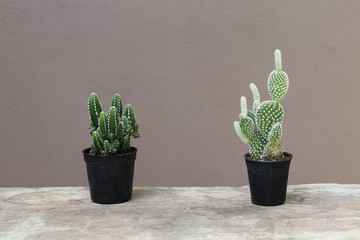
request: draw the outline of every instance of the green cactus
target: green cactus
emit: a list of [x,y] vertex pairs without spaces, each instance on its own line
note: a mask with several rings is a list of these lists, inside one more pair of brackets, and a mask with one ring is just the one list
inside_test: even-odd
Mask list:
[[102,108],[100,102],[96,93],[92,93],[89,98],[88,104],[90,116],[90,122],[89,129],[91,136],[93,132],[97,130],[98,126],[98,120],[99,116],[102,111]]
[[287,92],[289,84],[289,79],[286,73],[282,69],[281,54],[280,50],[275,50],[275,62],[276,70],[270,73],[268,80],[268,90],[272,99],[269,101],[260,102],[260,96],[257,88],[255,84],[251,83],[250,88],[253,94],[253,110],[249,111],[247,108],[246,97],[241,97],[241,108],[240,121],[235,121],[234,124],[235,131],[243,142],[250,145],[250,156],[254,159],[279,159],[283,158],[283,148],[279,141],[282,134],[282,123],[284,116],[284,112],[283,108],[279,102],[285,95]]
[[105,155],[124,154],[130,149],[130,136],[137,138],[141,136],[138,132],[139,124],[136,119],[133,107],[129,104],[125,107],[125,111],[123,113],[123,107],[121,98],[119,94],[114,94],[109,112],[110,113],[105,113],[102,109],[101,104],[96,93],[92,93],[89,98],[89,111],[90,117],[89,132],[92,137],[91,150],[92,154],[99,155]]
[[123,107],[121,98],[119,94],[115,94],[112,99],[112,103],[111,106],[116,108],[116,111],[117,109],[119,115],[122,116],[123,112]]
[[138,132],[139,124],[136,119],[135,116],[134,110],[132,106],[132,105],[129,104],[125,106],[124,116],[127,117],[128,122],[130,129],[130,133],[134,138],[138,138],[140,136]]

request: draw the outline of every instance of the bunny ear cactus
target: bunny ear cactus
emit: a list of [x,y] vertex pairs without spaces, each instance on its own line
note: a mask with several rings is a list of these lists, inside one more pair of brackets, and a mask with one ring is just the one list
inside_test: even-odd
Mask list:
[[94,155],[107,155],[124,154],[130,149],[130,136],[137,138],[141,136],[138,132],[139,124],[136,119],[133,107],[129,103],[125,108],[124,112],[121,98],[119,94],[115,94],[112,99],[111,107],[108,113],[105,113],[102,109],[98,96],[94,93],[92,93],[89,98],[89,107],[90,119],[89,132],[92,137],[91,150]]
[[268,80],[268,90],[273,100],[278,102],[279,101],[284,97],[288,89],[289,83],[289,79],[287,75],[283,70],[282,72],[282,65],[281,54],[280,50],[275,50],[275,60],[276,70],[270,73]]
[[260,96],[257,88],[255,84],[251,83],[250,88],[253,94],[253,99],[254,99],[252,111],[247,109],[246,97],[241,97],[241,108],[240,121],[235,121],[234,125],[236,132],[242,141],[250,145],[250,155],[252,159],[260,159],[264,160],[269,159],[279,159],[283,158],[283,148],[279,141],[282,134],[282,123],[284,116],[284,112],[283,108],[279,102],[285,95],[288,89],[289,83],[289,79],[286,73],[282,69],[281,54],[280,50],[275,50],[275,62],[276,70],[270,73],[268,80],[268,90],[272,99],[268,101],[260,102]]

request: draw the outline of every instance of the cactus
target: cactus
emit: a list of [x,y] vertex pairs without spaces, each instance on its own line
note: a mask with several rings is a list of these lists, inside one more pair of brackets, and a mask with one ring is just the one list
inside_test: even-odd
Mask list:
[[89,98],[89,102],[88,104],[90,117],[89,132],[92,137],[91,150],[92,154],[97,155],[107,155],[124,154],[130,149],[130,137],[138,138],[141,135],[138,133],[139,123],[136,119],[133,107],[129,104],[126,106],[124,112],[121,98],[119,94],[115,94],[112,99],[111,107],[108,113],[105,113],[102,109],[101,104],[96,93],[92,93]]
[[276,69],[270,73],[268,80],[268,90],[272,99],[268,101],[260,102],[260,96],[257,88],[255,84],[251,83],[250,88],[252,92],[254,101],[252,110],[247,109],[246,97],[241,97],[241,108],[240,121],[234,121],[234,127],[236,132],[242,141],[250,146],[250,158],[255,159],[266,160],[283,158],[283,148],[279,141],[282,134],[282,123],[284,116],[284,111],[279,101],[284,97],[288,90],[289,82],[288,76],[282,69],[281,53],[280,50],[275,50],[275,65]]

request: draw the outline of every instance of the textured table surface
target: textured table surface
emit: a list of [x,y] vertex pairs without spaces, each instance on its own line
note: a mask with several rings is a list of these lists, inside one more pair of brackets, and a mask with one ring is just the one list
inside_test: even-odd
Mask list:
[[249,187],[221,187],[201,188],[197,187],[183,188],[149,188],[135,187],[132,200],[126,203],[114,205],[101,205],[92,203],[89,197],[88,187],[35,188],[0,188],[0,239],[12,240],[29,239],[183,239],[333,239],[360,239],[360,185],[318,184],[289,186],[287,200],[284,205],[273,207],[263,207],[250,204]]

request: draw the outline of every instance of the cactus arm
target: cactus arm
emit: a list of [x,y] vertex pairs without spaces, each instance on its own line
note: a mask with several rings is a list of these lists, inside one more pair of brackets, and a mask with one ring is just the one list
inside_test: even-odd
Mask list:
[[95,146],[92,142],[90,145],[91,151],[91,153],[96,154],[96,150],[97,151]]
[[139,138],[140,137],[140,133],[139,135],[138,130],[140,125],[138,121],[137,123],[136,121],[135,126],[133,137],[135,138]]
[[101,153],[103,148],[103,143],[99,134],[97,131],[94,131],[92,137],[93,141],[92,143],[94,147],[95,151],[95,155],[97,153]]
[[130,126],[130,134],[135,138],[141,137],[140,136],[138,132],[139,124],[136,119],[135,117],[135,113],[133,108],[132,105],[128,104],[125,108],[124,114],[127,118]]
[[109,155],[111,152],[110,145],[108,140],[105,140],[104,143],[104,151],[103,149],[102,155]]
[[253,110],[255,113],[257,109],[260,104],[260,95],[258,89],[254,83],[251,83],[250,86],[251,92],[252,90],[253,98]]
[[121,119],[119,123],[119,127],[118,134],[119,138],[122,138],[124,134],[124,129],[125,131],[124,126],[124,124],[122,120]]
[[250,141],[249,140],[241,130],[240,125],[241,124],[237,121],[234,121],[234,127],[236,132],[239,137],[245,144],[249,144]]
[[[247,116],[248,117],[252,119],[255,125],[257,124],[255,124],[256,118],[256,116],[254,111],[248,111]],[[256,129],[256,126],[255,127]]]
[[[260,104],[260,96],[257,86],[253,83],[251,83],[250,86],[251,91],[253,95],[253,100],[255,105],[255,102],[259,102]],[[255,110],[255,108],[252,109]]]
[[130,134],[130,129],[128,120],[126,116],[124,116],[121,118],[123,129],[123,134]]
[[282,69],[282,64],[281,51],[278,49],[276,49],[274,53],[275,57],[275,66],[277,71],[281,71]]
[[255,114],[257,110],[260,105],[260,102],[258,101],[254,101],[253,106],[253,111]]
[[271,96],[274,101],[279,101],[284,97],[287,92],[289,84],[289,79],[286,73],[282,71],[277,72],[279,71],[274,70],[272,73],[270,73],[268,80],[268,90]]
[[124,146],[124,151],[123,149],[124,153],[126,153],[130,146],[130,135],[129,137],[125,137],[123,138]]
[[268,136],[268,142],[274,143],[279,142],[280,139],[282,134],[282,126],[280,122],[278,122],[274,124]]
[[107,125],[107,116],[105,112],[101,112],[100,114],[99,121],[99,132],[101,137],[103,138],[107,138],[108,134]]
[[127,106],[126,104],[125,111],[125,116],[126,116],[128,120],[130,125],[133,127],[134,127],[135,122],[136,122],[134,110],[132,106],[133,105],[128,104]]
[[268,90],[271,96],[274,101],[279,101],[284,97],[288,90],[289,84],[289,80],[288,76],[285,72],[281,70],[282,67],[281,54],[280,50],[276,50],[275,53],[275,60],[276,70],[272,71],[269,76],[268,81]]
[[133,109],[132,105],[129,104],[125,106],[125,108],[124,115],[128,118],[129,122],[130,122],[135,119],[134,109]]
[[119,114],[120,119],[121,118],[123,113],[123,109],[122,100],[119,94],[115,94],[112,99],[112,101],[111,106],[117,107],[116,108]]
[[[122,119],[123,133],[121,137],[120,151],[123,153],[127,153],[125,152],[129,149],[130,143],[130,138],[132,130],[132,128],[129,122],[127,117],[126,116],[123,116]],[[125,113],[123,114],[125,115]]]
[[118,137],[119,129],[119,120],[118,113],[115,107],[111,107],[108,116],[108,131],[111,139],[114,139]]
[[251,89],[253,96],[253,100],[255,101],[259,101],[260,103],[260,95],[258,89],[254,83],[252,83],[250,85],[250,89]]
[[241,131],[246,137],[249,140],[251,140],[253,137],[255,133],[255,126],[254,121],[250,118],[248,117],[244,119],[241,119],[239,123]]
[[255,130],[255,134],[253,138],[251,139],[250,144],[250,155],[252,159],[258,159],[261,155],[262,154],[267,143],[266,139],[264,138],[258,130]]
[[245,115],[243,116],[247,116],[247,102],[245,97],[243,95],[241,98],[241,113]]
[[130,144],[130,137],[129,135],[125,135],[121,140],[120,147],[120,152],[122,153],[126,153],[129,148]]
[[102,108],[100,102],[96,93],[92,93],[89,98],[88,103],[88,107],[90,115],[91,122],[90,125],[95,129],[97,129],[98,125],[98,118],[101,112],[102,112]]
[[122,149],[123,153],[126,153],[129,148],[130,144],[130,139],[125,137],[124,137],[122,141],[123,141],[124,145],[123,143],[123,151]]
[[93,132],[97,130],[94,126],[93,128],[91,121],[89,125],[89,132],[92,137]]
[[120,154],[124,152],[120,152],[120,144],[119,140],[115,140],[111,145],[111,153],[113,154],[118,153]]
[[102,111],[102,107],[100,102],[97,96],[95,99],[95,100],[97,115],[99,116]]
[[260,132],[266,140],[271,130],[273,125],[278,122],[281,124],[284,116],[284,113],[283,108],[279,102],[273,101],[266,101],[261,103],[257,111],[256,116],[256,125],[257,125]]
[[261,157],[262,158],[267,158],[276,157],[281,158],[283,154],[283,148],[281,144],[279,142],[280,139],[282,134],[282,126],[280,122],[278,122],[274,124],[270,132],[267,140],[268,140],[267,144]]

